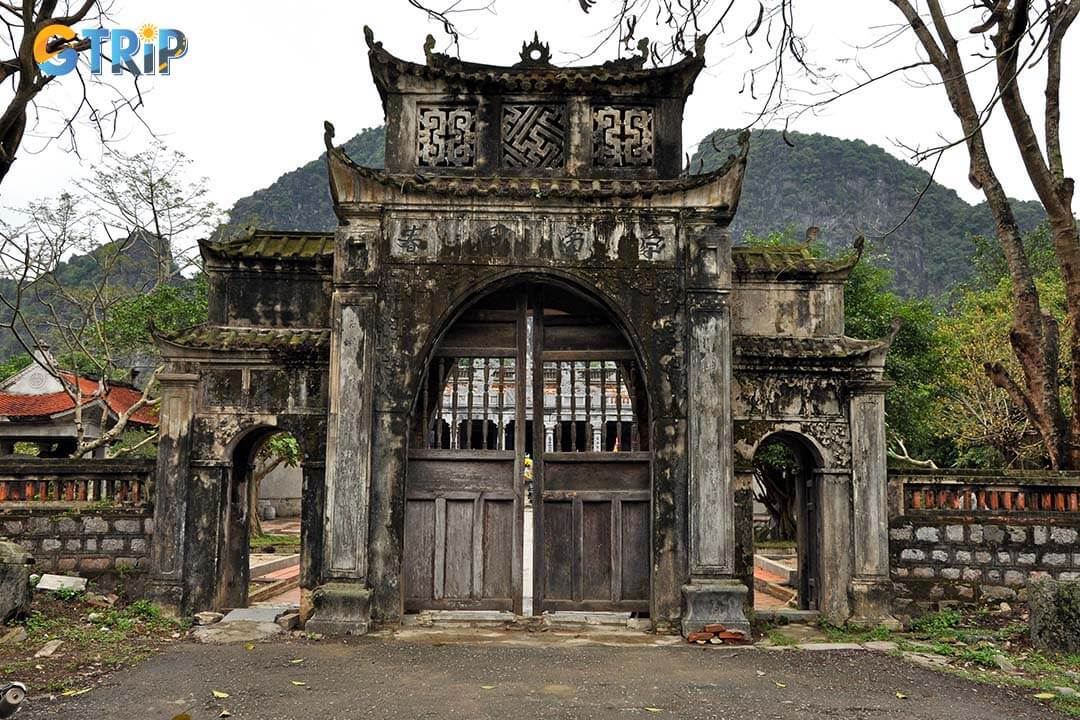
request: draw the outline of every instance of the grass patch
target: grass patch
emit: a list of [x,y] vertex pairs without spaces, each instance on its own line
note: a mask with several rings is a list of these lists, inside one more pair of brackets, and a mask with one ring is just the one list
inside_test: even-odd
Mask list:
[[[159,606],[145,600],[124,604],[121,600],[111,607],[89,602],[90,596],[83,593],[59,592],[36,592],[30,615],[18,623],[1,628],[1,632],[9,632],[21,625],[27,634],[24,640],[0,645],[0,672],[4,678],[25,682],[32,694],[74,692],[92,687],[105,674],[141,661],[180,635],[186,628],[184,624],[165,615]],[[47,643],[54,640],[63,642],[58,650],[49,658],[34,658],[35,654]]]
[[249,546],[252,551],[256,551],[272,549],[293,548],[299,549],[300,545],[300,535],[270,534],[259,535],[249,538]]

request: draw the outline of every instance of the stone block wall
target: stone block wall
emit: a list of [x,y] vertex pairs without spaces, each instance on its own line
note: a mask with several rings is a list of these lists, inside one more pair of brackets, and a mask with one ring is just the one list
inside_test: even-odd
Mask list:
[[897,612],[910,612],[955,604],[1025,600],[1027,583],[1038,576],[1070,581],[1080,579],[1080,475],[1053,473],[981,473],[953,470],[890,472],[890,562]]
[[[28,461],[24,458],[0,458],[0,481],[11,489],[9,496],[32,499],[0,501],[0,535],[25,547],[34,557],[34,573],[51,572],[103,579],[106,586],[111,585],[117,576],[142,576],[148,564],[153,526],[153,509],[145,500],[154,461],[62,460]],[[93,498],[93,500],[57,500],[56,497]],[[124,501],[123,496],[141,498],[138,502]]]
[[34,558],[34,573],[55,572],[91,577],[118,572],[144,571],[148,559],[153,526],[152,516],[148,508],[93,509],[19,508],[15,509],[0,509],[0,534],[26,548]]

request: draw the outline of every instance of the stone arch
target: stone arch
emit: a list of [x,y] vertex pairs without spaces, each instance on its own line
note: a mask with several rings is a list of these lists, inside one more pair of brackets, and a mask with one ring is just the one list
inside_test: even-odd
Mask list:
[[[790,589],[796,592],[793,602],[785,597],[779,598],[800,610],[817,610],[820,604],[822,543],[821,532],[821,495],[825,453],[813,437],[805,433],[787,429],[777,429],[765,434],[754,447],[753,456],[755,462],[754,493],[756,503],[759,491],[771,493],[759,499],[764,503],[775,500],[777,492],[784,498],[780,527],[781,532],[794,530],[793,536],[783,534],[781,539],[794,539],[796,581],[779,582],[773,588],[765,578],[763,588],[781,594]],[[769,558],[769,552],[762,550],[760,560],[755,547],[754,570],[756,587],[759,562],[765,565],[764,574],[784,576],[783,568],[791,567],[790,558],[779,557]],[[758,454],[774,445],[781,445],[787,452],[782,461],[782,469],[771,470],[758,464]],[[770,603],[777,598],[763,592],[761,599]],[[785,551],[775,550],[773,554],[782,555]],[[758,530],[754,527],[755,543]]]
[[[532,283],[559,287],[597,305],[608,314],[633,349],[640,364],[642,375],[648,377],[651,366],[651,360],[640,335],[630,318],[629,314],[616,298],[600,289],[588,278],[576,273],[557,268],[546,268],[542,271],[530,268],[506,268],[489,274],[454,296],[440,315],[432,324],[432,330],[424,342],[420,356],[422,361],[415,363],[415,369],[427,368],[433,355],[446,334],[469,308],[474,306],[486,296],[518,284]],[[414,372],[410,378],[411,385],[409,395],[414,401],[419,392],[420,372]],[[654,392],[647,381],[644,388],[651,418],[655,411]]]

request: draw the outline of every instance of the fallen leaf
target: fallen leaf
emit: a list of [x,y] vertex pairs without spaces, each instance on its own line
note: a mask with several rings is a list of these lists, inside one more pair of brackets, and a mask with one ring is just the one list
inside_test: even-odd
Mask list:
[[1057,697],[1054,693],[1047,692],[1043,692],[1034,695],[1034,698],[1042,700],[1049,700],[1053,699]]
[[249,643],[245,645],[245,650],[250,651],[254,650],[255,646],[255,644],[253,643]]
[[488,690],[493,689],[496,687],[493,685],[483,685],[482,684],[481,689]]
[[191,717],[187,712],[180,714],[173,717],[172,720],[191,720]]
[[293,680],[295,681],[291,681],[291,684],[295,686],[304,686],[307,684],[303,681],[297,681]]
[[662,713],[663,711],[662,709],[654,707],[644,707],[645,711],[652,713]]
[[907,699],[907,695],[901,692],[897,691],[894,695],[899,699]]
[[230,697],[229,693],[217,690],[213,690],[212,693],[213,697],[219,699],[224,699]]
[[756,671],[757,676],[761,677],[766,675],[767,674],[763,671],[757,670],[759,671]]
[[64,697],[72,697],[81,695],[90,692],[91,688],[87,688],[79,690],[69,690],[60,694]]
[[302,658],[298,658],[290,661],[290,663],[294,665],[298,665],[304,663],[306,659]]
[[223,709],[219,715],[218,717],[221,718],[225,718],[230,717],[232,716],[231,712],[226,709]]
[[774,681],[775,686],[778,688],[786,688],[787,686],[786,684],[778,681]]

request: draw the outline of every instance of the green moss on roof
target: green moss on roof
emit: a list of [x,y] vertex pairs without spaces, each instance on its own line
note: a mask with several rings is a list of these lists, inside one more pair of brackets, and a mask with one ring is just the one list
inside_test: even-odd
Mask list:
[[858,255],[835,259],[815,257],[808,246],[804,245],[737,246],[732,248],[732,258],[737,273],[751,273],[770,274],[779,276],[802,275],[812,275],[816,276],[840,273],[845,273],[850,270],[858,259]]
[[334,255],[334,234],[315,232],[290,232],[263,230],[248,228],[230,239],[217,243],[206,243],[205,247],[212,252],[222,256],[233,258],[268,258],[313,259]]

